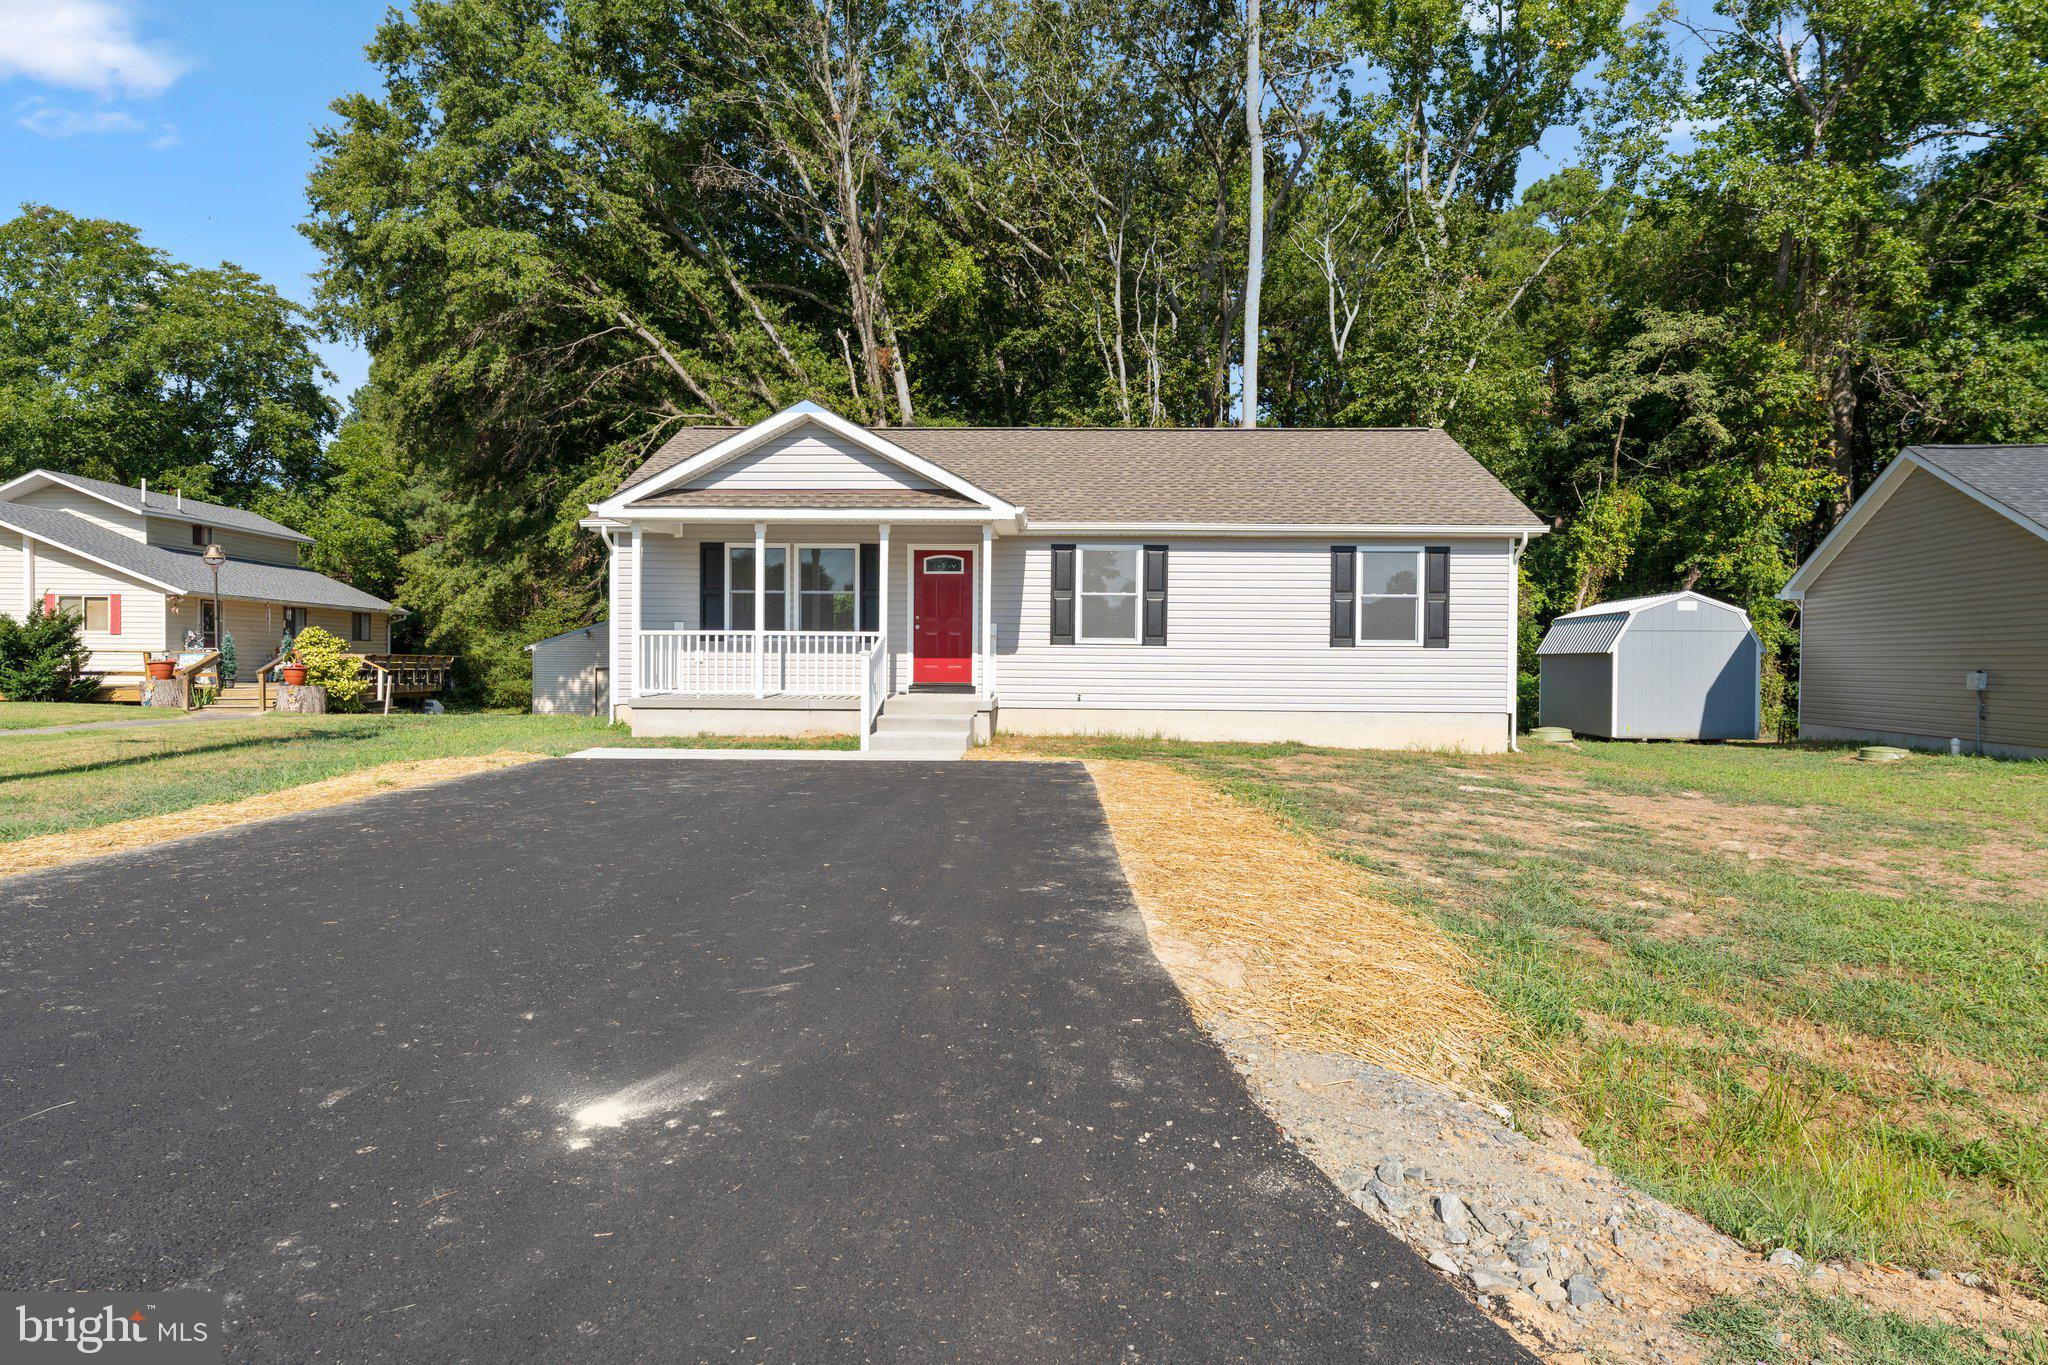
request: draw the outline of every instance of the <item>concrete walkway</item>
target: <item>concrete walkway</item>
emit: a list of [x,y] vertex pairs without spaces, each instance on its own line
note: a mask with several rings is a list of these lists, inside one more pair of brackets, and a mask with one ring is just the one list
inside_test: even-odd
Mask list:
[[955,762],[957,756],[879,751],[742,748],[642,748],[601,746],[574,752],[565,757],[573,759],[621,760],[712,760],[828,762],[839,761],[868,762]]

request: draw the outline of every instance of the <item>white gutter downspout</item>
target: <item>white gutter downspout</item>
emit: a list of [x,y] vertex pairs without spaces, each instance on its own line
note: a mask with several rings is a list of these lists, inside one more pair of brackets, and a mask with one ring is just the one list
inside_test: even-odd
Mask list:
[[1510,548],[1510,597],[1508,659],[1508,698],[1510,706],[1509,719],[1508,752],[1520,753],[1518,742],[1519,714],[1519,562],[1528,545],[1529,535],[1525,530]]

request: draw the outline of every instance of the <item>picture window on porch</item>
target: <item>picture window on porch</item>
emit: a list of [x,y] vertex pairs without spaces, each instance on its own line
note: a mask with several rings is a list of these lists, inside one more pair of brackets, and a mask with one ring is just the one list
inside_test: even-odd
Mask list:
[[[798,545],[772,544],[765,547],[765,607],[763,628],[769,631],[850,632],[857,630],[859,591],[859,551],[856,545]],[[728,630],[745,633],[754,629],[754,546],[737,542],[727,547],[726,603]],[[788,622],[788,567],[793,560],[796,567],[797,612],[794,627]]]
[[853,631],[856,626],[858,547],[849,546],[807,546],[798,548],[799,629],[807,631]]
[[1079,551],[1079,640],[1085,642],[1137,643],[1140,639],[1140,551],[1136,545],[1119,546],[1082,546]]

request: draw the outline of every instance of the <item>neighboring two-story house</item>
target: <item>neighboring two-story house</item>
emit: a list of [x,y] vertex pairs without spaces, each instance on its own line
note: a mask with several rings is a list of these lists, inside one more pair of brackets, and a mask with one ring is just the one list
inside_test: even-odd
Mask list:
[[[223,628],[236,642],[239,679],[252,681],[285,631],[320,626],[365,655],[389,652],[391,622],[399,613],[390,603],[299,565],[309,537],[254,513],[184,498],[179,494],[37,469],[0,486],[0,609],[19,618],[38,610],[70,611],[82,616],[93,668],[111,682],[139,676],[145,654],[180,649],[191,631],[208,647],[217,647]],[[229,557],[217,574],[221,621],[215,621],[215,575],[201,555],[208,544],[219,544]]]

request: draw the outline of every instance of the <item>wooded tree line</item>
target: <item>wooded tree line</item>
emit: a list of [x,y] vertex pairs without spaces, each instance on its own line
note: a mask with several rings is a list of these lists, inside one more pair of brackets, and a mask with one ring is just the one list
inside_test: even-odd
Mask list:
[[[602,611],[602,547],[573,524],[588,504],[680,425],[747,421],[807,396],[867,423],[1206,425],[1241,418],[1247,337],[1257,340],[1255,419],[1268,425],[1442,425],[1557,528],[1526,559],[1528,624],[1601,597],[1691,585],[1748,606],[1771,643],[1777,696],[1791,645],[1776,590],[1845,503],[1906,442],[2041,439],[2048,431],[2044,14],[2015,0],[1722,0],[1711,10],[1634,15],[1618,0],[1263,0],[1258,15],[1259,100],[1247,109],[1247,10],[1207,0],[747,0],[691,7],[637,0],[426,0],[384,22],[369,50],[383,87],[340,99],[318,141],[306,233],[325,255],[318,322],[369,347],[373,374],[333,443],[260,495],[232,475],[217,486],[318,525],[329,567],[398,596],[438,648],[464,653],[492,695],[524,695],[522,643]],[[1253,139],[1260,147],[1263,215],[1250,216]]]

